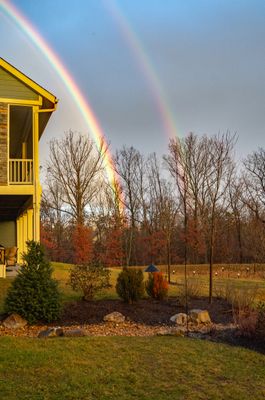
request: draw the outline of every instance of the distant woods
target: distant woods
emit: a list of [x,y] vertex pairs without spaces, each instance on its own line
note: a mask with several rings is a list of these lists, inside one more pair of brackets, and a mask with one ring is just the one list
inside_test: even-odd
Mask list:
[[[70,131],[60,140],[55,140],[50,143],[50,156],[47,164],[42,203],[42,240],[53,260],[72,262],[78,257],[96,260],[107,266],[161,264],[169,265],[183,262],[185,257],[188,263],[208,263],[212,269],[213,263],[265,262],[265,150],[260,148],[248,156],[242,163],[236,162],[234,155],[236,144],[236,137],[229,134],[213,136],[198,136],[191,133],[183,139],[174,138],[170,141],[167,154],[161,159],[154,153],[148,156],[141,154],[136,148],[124,146],[117,151],[113,159],[117,182],[110,183],[107,177],[104,157],[106,149],[102,143],[100,150],[88,137]],[[80,248],[84,254],[80,254]]]

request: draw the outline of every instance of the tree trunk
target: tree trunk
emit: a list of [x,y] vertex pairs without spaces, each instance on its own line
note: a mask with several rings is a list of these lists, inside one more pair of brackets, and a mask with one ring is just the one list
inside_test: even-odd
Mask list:
[[170,240],[167,240],[167,268],[168,280],[169,285],[171,281],[171,262],[170,245]]
[[210,236],[210,243],[209,262],[209,301],[210,305],[212,303],[213,289],[213,265],[214,247],[214,238],[215,224],[214,217],[212,217],[211,227]]

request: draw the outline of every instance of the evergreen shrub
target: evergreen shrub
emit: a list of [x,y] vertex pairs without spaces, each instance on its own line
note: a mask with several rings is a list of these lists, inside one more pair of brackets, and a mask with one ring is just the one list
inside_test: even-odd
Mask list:
[[144,278],[143,273],[141,269],[130,268],[124,267],[118,276],[116,286],[116,290],[118,295],[126,302],[130,304],[138,300],[144,296],[144,284],[143,280]]
[[5,301],[5,309],[8,314],[16,313],[23,317],[31,324],[40,321],[50,322],[57,319],[60,311],[60,298],[57,281],[52,278],[52,268],[48,260],[46,260],[43,247],[40,243],[33,241],[28,241],[27,246],[28,252],[23,254],[24,265],[22,266],[8,291]]

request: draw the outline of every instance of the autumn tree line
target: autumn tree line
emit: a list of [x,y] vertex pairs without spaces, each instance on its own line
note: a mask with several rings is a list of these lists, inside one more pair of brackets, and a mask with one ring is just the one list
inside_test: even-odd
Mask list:
[[154,153],[146,156],[133,147],[124,146],[118,150],[113,158],[113,166],[116,178],[110,179],[106,162],[107,146],[103,143],[97,146],[87,137],[69,130],[62,139],[51,141],[49,159],[45,168],[44,187],[41,210],[41,239],[53,261],[82,263],[95,260],[107,266],[147,265],[151,263],[169,265],[183,263],[208,263],[212,269],[213,263],[263,263],[265,258],[265,149],[259,148],[240,162],[235,158],[235,152],[237,137],[228,133],[211,136],[199,136],[191,133],[182,139],[176,138],[170,140],[167,154],[160,158]]

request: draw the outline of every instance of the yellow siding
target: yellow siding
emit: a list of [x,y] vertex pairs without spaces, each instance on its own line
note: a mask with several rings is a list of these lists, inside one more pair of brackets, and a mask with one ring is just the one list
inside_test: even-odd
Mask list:
[[16,226],[14,221],[3,221],[1,222],[0,223],[0,244],[4,246],[5,247],[11,247],[16,245]]
[[37,100],[39,99],[39,95],[13,76],[0,67],[0,98],[18,99],[29,100]]

